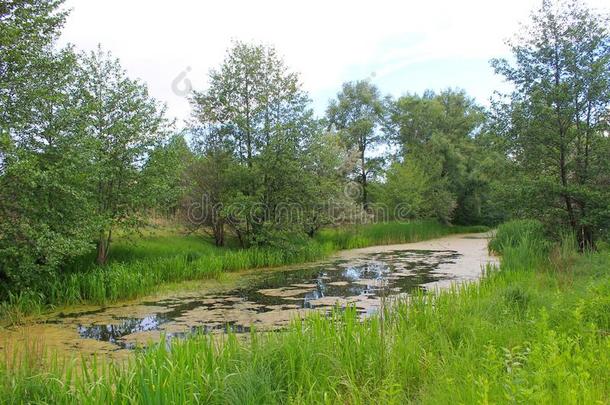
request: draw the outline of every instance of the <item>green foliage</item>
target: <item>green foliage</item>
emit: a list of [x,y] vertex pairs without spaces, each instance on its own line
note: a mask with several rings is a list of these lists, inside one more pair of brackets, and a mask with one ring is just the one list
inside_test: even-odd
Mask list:
[[187,189],[185,175],[187,168],[192,162],[194,158],[192,152],[189,148],[183,135],[175,135],[168,140],[167,143],[160,145],[150,152],[143,169],[142,180],[145,184],[143,189],[147,191],[145,203],[147,208],[154,209],[165,215],[175,215],[178,211],[182,203]]
[[353,173],[361,188],[361,195],[358,202],[367,210],[369,202],[367,183],[381,170],[382,160],[378,157],[370,156],[370,152],[382,141],[380,129],[383,120],[384,110],[379,89],[368,81],[344,82],[341,92],[337,94],[337,100],[331,100],[326,113],[329,127],[338,131],[339,135],[347,149],[352,152],[357,163],[353,169]]
[[467,224],[487,222],[488,185],[489,181],[481,167],[480,161],[484,161],[487,154],[477,143],[474,136],[478,134],[486,118],[481,107],[463,91],[448,89],[437,94],[428,90],[421,96],[408,94],[389,103],[387,133],[400,149],[400,159],[389,168],[387,181],[381,185],[381,200],[394,210],[402,204],[416,216],[433,217],[447,223],[452,222]]
[[610,35],[607,16],[599,15],[578,1],[545,2],[532,16],[530,23],[509,43],[514,56],[514,64],[504,60],[493,60],[494,69],[516,87],[509,98],[496,102],[494,114],[495,129],[507,156],[514,162],[514,170],[501,178],[506,185],[504,193],[516,216],[540,218],[547,226],[557,229],[569,226],[577,237],[581,249],[594,248],[594,240],[600,236],[600,230],[607,229],[610,223],[607,180],[610,173],[608,158],[610,140],[607,136],[610,80]]
[[390,209],[390,219],[404,219],[419,218],[429,216],[430,211],[427,209],[429,201],[426,197],[426,193],[430,188],[431,183],[430,178],[420,165],[414,160],[409,160],[403,163],[394,162],[388,169],[386,173],[386,182],[382,185],[377,185],[373,193],[375,201],[382,204]]
[[167,123],[164,114],[165,107],[149,96],[146,85],[127,76],[119,61],[98,47],[97,51],[81,56],[80,65],[81,80],[79,84],[79,89],[84,103],[81,117],[85,130],[83,137],[91,142],[93,164],[90,178],[93,184],[90,191],[94,209],[91,217],[98,231],[97,243],[98,251],[97,262],[102,265],[106,263],[113,230],[122,227],[134,227],[138,225],[138,209],[144,208],[150,195],[156,194],[155,188],[148,189],[153,183],[145,181],[142,166],[151,150],[164,139]]
[[349,153],[342,144],[340,136],[332,133],[319,132],[312,137],[307,147],[304,161],[304,165],[307,175],[300,178],[301,210],[301,221],[305,232],[309,237],[313,237],[321,228],[339,222],[340,216],[347,217],[354,212],[361,213],[360,209],[352,197],[345,190],[345,181],[351,169],[347,163]]
[[303,90],[298,75],[289,71],[273,47],[235,42],[220,67],[210,72],[210,85],[205,91],[195,92],[191,100],[196,121],[193,129],[200,159],[190,172],[193,187],[189,195],[189,206],[201,204],[202,221],[195,221],[194,226],[206,226],[211,229],[218,246],[224,243],[225,225],[231,228],[243,246],[260,246],[278,243],[284,248],[286,237],[299,239],[302,234],[314,232],[324,222],[318,206],[326,203],[323,199],[337,192],[329,188],[335,186],[336,164],[320,150],[330,142],[320,134],[320,127],[309,106],[309,97]]
[[447,226],[433,220],[418,220],[407,222],[392,222],[324,229],[316,236],[316,240],[322,243],[331,243],[338,249],[350,249],[376,245],[408,243],[435,238],[450,234],[477,232],[486,232],[488,228],[481,226]]
[[[434,295],[416,294],[407,301],[395,302],[383,312],[383,320],[378,314],[361,320],[353,308],[326,316],[316,314],[303,321],[296,319],[284,333],[252,333],[249,340],[243,341],[231,334],[220,340],[207,335],[199,335],[167,345],[162,343],[137,353],[126,365],[112,365],[91,361],[78,365],[73,362],[54,361],[44,367],[30,360],[27,352],[19,367],[7,367],[6,362],[0,363],[0,395],[10,402],[92,403],[126,401],[133,403],[181,403],[192,401],[211,403],[530,403],[603,403],[609,395],[610,355],[608,348],[608,291],[610,280],[606,270],[610,262],[608,252],[581,256],[573,265],[574,280],[568,287],[560,283],[561,276],[548,267],[549,260],[532,246],[526,248],[528,255],[511,254],[525,246],[506,247],[500,271],[490,270],[480,284],[471,284]],[[538,261],[531,263],[527,257],[538,257]]]
[[88,218],[91,205],[87,195],[89,180],[86,174],[91,159],[86,150],[87,142],[79,134],[78,110],[77,67],[76,57],[69,48],[57,50],[54,45],[66,16],[59,8],[63,1],[31,1],[4,2],[0,7],[0,133],[0,295],[5,294],[9,285],[17,291],[26,287],[40,277],[47,277],[54,272],[66,261],[90,248],[91,225]]
[[375,195],[376,202],[387,209],[390,219],[400,220],[416,218],[434,218],[446,224],[450,223],[453,217],[456,206],[455,196],[448,189],[448,178],[441,176],[442,165],[440,161],[425,161],[419,159],[409,159],[402,163],[395,162],[387,171],[385,183],[378,185]]
[[90,249],[94,240],[98,239],[98,261],[103,263],[106,259],[112,229],[128,223],[132,228],[143,202],[155,191],[142,178],[142,164],[151,148],[164,135],[162,109],[147,94],[146,86],[127,77],[117,61],[109,59],[100,51],[79,58],[70,48],[56,49],[55,44],[66,16],[65,11],[60,11],[61,1],[27,1],[10,2],[1,7],[0,59],[0,233],[0,295],[7,296],[9,291],[19,296],[41,280],[51,278],[62,271],[67,263]]
[[396,143],[401,147],[403,155],[408,155],[414,147],[424,145],[430,142],[435,135],[439,135],[456,140],[463,139],[473,134],[476,129],[481,126],[485,118],[482,107],[478,106],[472,98],[468,97],[463,90],[447,89],[437,94],[429,89],[420,96],[416,94],[408,94],[397,99],[390,107],[390,119],[392,127],[392,134]]

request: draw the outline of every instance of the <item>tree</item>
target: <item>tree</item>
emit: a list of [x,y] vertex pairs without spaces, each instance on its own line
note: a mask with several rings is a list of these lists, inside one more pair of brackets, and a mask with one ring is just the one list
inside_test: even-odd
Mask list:
[[157,146],[150,152],[143,169],[143,181],[144,189],[150,191],[145,203],[147,207],[168,216],[177,214],[186,192],[186,170],[192,163],[194,156],[182,134],[175,134],[167,142]]
[[45,92],[48,88],[43,87],[45,75],[51,73],[53,65],[58,59],[54,51],[54,45],[66,18],[67,14],[59,10],[64,0],[47,1],[39,0],[20,0],[0,3],[0,102],[3,108],[0,112],[0,127],[4,131],[16,132],[16,126],[21,122],[24,126],[33,121],[29,117],[28,104],[39,96],[45,97]]
[[215,126],[199,126],[191,129],[195,144],[195,157],[189,165],[186,172],[187,190],[183,211],[186,226],[192,231],[202,229],[209,232],[213,238],[216,246],[224,246],[226,241],[225,234],[225,226],[230,218],[231,212],[227,207],[235,197],[235,193],[240,189],[238,179],[244,177],[239,175],[237,160],[230,147]]
[[[285,206],[303,203],[303,193],[299,185],[307,174],[305,165],[306,147],[319,128],[309,105],[309,98],[302,88],[297,74],[288,71],[283,61],[272,47],[234,42],[220,68],[210,71],[210,85],[205,91],[195,92],[191,100],[193,107],[193,130],[200,144],[208,175],[220,180],[215,183],[213,194],[217,196],[231,196],[231,204],[216,211],[225,213],[224,223],[229,224],[242,244],[272,244],[273,233],[295,228],[299,220],[285,215]],[[232,190],[217,190],[216,186],[229,184]],[[229,172],[233,179],[229,182],[221,180]]]
[[304,127],[298,125],[311,116],[311,111],[308,107],[308,95],[303,91],[297,74],[289,72],[273,47],[234,42],[220,68],[210,71],[210,86],[205,92],[195,92],[191,100],[196,121],[215,126],[228,146],[232,148],[241,162],[252,168],[257,154],[271,142],[274,136],[283,133],[290,137],[299,137],[298,131]]
[[426,217],[434,215],[429,204],[430,200],[426,198],[429,189],[432,182],[431,176],[419,165],[417,161],[411,159],[404,162],[393,162],[387,170],[385,182],[378,185],[375,191],[375,200],[389,209],[389,219],[396,220],[401,220]]
[[[540,9],[532,15],[530,24],[509,43],[515,59],[512,64],[505,60],[491,61],[496,70],[516,87],[508,102],[503,104],[497,115],[502,121],[503,134],[509,142],[507,153],[514,161],[519,169],[524,189],[530,190],[527,194],[540,197],[522,199],[519,203],[535,211],[551,224],[560,225],[567,224],[577,236],[581,249],[592,248],[597,231],[608,225],[610,214],[608,207],[608,180],[607,151],[608,109],[610,105],[610,39],[606,17],[595,14],[578,1],[555,2],[545,1]],[[544,205],[536,204],[543,199]]]
[[440,132],[440,123],[443,119],[444,113],[442,105],[436,97],[434,92],[427,90],[420,96],[416,94],[408,94],[398,98],[397,100],[389,104],[389,118],[390,124],[388,132],[394,143],[398,145],[403,156],[407,155],[411,149],[418,145],[422,145],[428,143],[434,134]]
[[323,226],[331,225],[351,219],[353,211],[360,213],[361,209],[355,205],[351,197],[344,192],[348,177],[353,169],[349,161],[348,152],[345,148],[338,134],[321,131],[317,131],[304,148],[304,166],[303,171],[306,175],[301,175],[299,184],[303,207],[302,212],[302,221],[305,232],[309,237],[313,237]]
[[137,213],[139,208],[143,207],[152,190],[146,190],[142,168],[150,152],[166,135],[166,129],[169,124],[164,116],[164,107],[149,96],[146,86],[138,81],[128,78],[119,61],[98,47],[97,50],[81,57],[81,76],[79,84],[83,97],[82,119],[86,137],[91,140],[93,151],[93,167],[94,187],[92,191],[95,208],[94,215],[98,230],[97,245],[97,264],[106,264],[114,228],[124,226],[129,227],[138,225]]
[[338,130],[347,147],[357,149],[359,160],[357,180],[360,184],[362,191],[361,203],[364,210],[368,209],[369,201],[367,185],[371,177],[380,166],[380,159],[369,156],[373,148],[381,142],[382,138],[380,130],[383,119],[383,105],[378,88],[367,81],[345,82],[341,92],[337,94],[337,99],[331,101],[326,113],[329,126]]
[[54,46],[67,13],[59,11],[62,1],[24,1],[3,2],[0,6],[0,278],[9,280],[15,288],[31,288],[42,276],[50,276],[68,260],[90,249],[90,223],[87,211],[90,207],[87,191],[88,179],[85,173],[90,160],[86,142],[80,135],[81,126],[76,118],[80,99],[75,84],[77,75],[76,58],[70,48],[57,50]]
[[[484,155],[477,145],[475,139],[485,121],[484,110],[462,90],[447,89],[437,94],[429,90],[422,95],[408,94],[390,103],[386,131],[400,151],[400,159],[408,163],[403,168],[410,168],[409,172],[415,172],[417,168],[426,170],[429,184],[436,192],[428,193],[429,205],[437,207],[436,216],[444,222],[454,221],[460,223],[478,223],[484,218],[481,211],[486,185],[483,174],[478,168],[480,160]],[[399,170],[395,168],[396,173],[404,173],[403,169]],[[416,161],[412,166],[408,161]]]

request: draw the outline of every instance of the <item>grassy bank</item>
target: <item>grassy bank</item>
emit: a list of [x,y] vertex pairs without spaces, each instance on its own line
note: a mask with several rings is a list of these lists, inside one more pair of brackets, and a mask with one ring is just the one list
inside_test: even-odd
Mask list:
[[554,248],[547,241],[527,235],[514,242],[497,244],[503,255],[501,271],[490,271],[481,282],[434,296],[415,295],[409,303],[397,302],[385,311],[383,318],[375,316],[361,323],[352,309],[336,314],[333,320],[317,316],[293,323],[286,333],[254,334],[250,343],[240,343],[232,335],[220,346],[204,335],[171,344],[171,350],[161,344],[139,354],[124,366],[75,367],[71,362],[42,366],[26,357],[19,367],[0,368],[0,398],[9,403],[36,401],[51,403],[182,403],[186,401],[209,403],[440,403],[606,403],[610,393],[610,273],[610,253],[604,252],[578,256],[569,245]]
[[51,307],[84,303],[100,304],[133,298],[154,292],[164,284],[183,281],[215,278],[224,272],[287,265],[315,261],[326,257],[338,250],[382,244],[413,242],[455,233],[481,231],[486,229],[479,227],[450,227],[431,221],[414,221],[407,223],[386,223],[363,225],[346,228],[322,230],[316,238],[289,249],[258,248],[240,249],[215,247],[210,240],[199,236],[185,236],[173,234],[144,237],[134,241],[119,240],[112,246],[110,263],[103,267],[92,266],[93,257],[85,257],[70,266],[71,270],[45,281],[43,288],[17,294],[11,294],[6,301],[0,304],[0,318],[9,323],[17,322],[30,314],[41,312]]
[[408,223],[394,222],[362,225],[340,228],[322,229],[316,237],[316,241],[321,244],[330,244],[336,250],[360,248],[369,246],[407,243],[436,238],[450,234],[462,233],[483,232],[487,231],[489,228],[482,226],[447,226],[434,221],[413,221]]

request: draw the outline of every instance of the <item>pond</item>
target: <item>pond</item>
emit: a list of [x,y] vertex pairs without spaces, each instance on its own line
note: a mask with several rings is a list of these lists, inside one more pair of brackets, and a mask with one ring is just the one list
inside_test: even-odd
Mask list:
[[452,284],[476,280],[481,276],[484,266],[496,260],[487,254],[487,234],[452,236],[431,241],[400,245],[375,247],[346,251],[325,262],[289,268],[258,271],[244,274],[239,283],[215,289],[190,290],[141,300],[135,303],[96,308],[85,311],[65,311],[43,321],[29,332],[53,335],[52,330],[75,350],[79,350],[90,342],[105,343],[90,351],[114,351],[131,349],[164,336],[168,339],[181,338],[195,332],[219,334],[229,330],[239,334],[250,332],[253,328],[259,331],[279,330],[296,317],[301,317],[314,310],[327,312],[337,307],[342,308],[351,304],[364,317],[376,312],[384,300],[407,296],[417,290],[425,291],[446,287]]

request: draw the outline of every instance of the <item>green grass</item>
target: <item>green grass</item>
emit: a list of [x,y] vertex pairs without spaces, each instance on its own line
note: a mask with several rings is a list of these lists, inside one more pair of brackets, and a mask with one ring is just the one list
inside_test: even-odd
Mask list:
[[231,334],[222,345],[205,335],[174,342],[169,349],[162,343],[138,354],[124,365],[101,365],[94,362],[83,365],[58,360],[42,365],[26,354],[19,366],[0,366],[0,397],[7,403],[39,402],[50,403],[140,403],[157,404],[190,402],[213,403],[394,403],[465,404],[514,403],[581,404],[607,403],[610,393],[610,252],[591,253],[579,256],[569,247],[551,249],[546,241],[529,236],[505,248],[500,271],[489,270],[482,282],[444,292],[436,296],[416,295],[408,302],[396,302],[385,310],[383,318],[376,315],[361,323],[353,309],[336,313],[329,319],[316,314],[303,321],[295,320],[285,333],[252,334],[250,342],[240,342]]
[[506,249],[514,247],[523,242],[524,239],[539,241],[544,240],[545,236],[544,226],[540,221],[528,219],[523,220],[515,220],[504,223],[499,226],[493,239],[489,242],[489,250],[498,253],[503,253]]
[[18,323],[31,314],[36,314],[57,306],[80,304],[102,304],[134,298],[155,292],[164,284],[193,280],[205,280],[219,277],[222,273],[241,270],[273,267],[321,260],[338,250],[382,244],[411,242],[438,237],[453,233],[481,231],[487,229],[479,227],[449,227],[433,221],[415,221],[407,223],[385,223],[324,230],[316,237],[290,249],[258,248],[240,249],[215,247],[208,238],[195,235],[158,234],[137,239],[119,239],[111,247],[110,263],[103,267],[91,265],[94,256],[88,255],[70,264],[67,272],[44,281],[44,287],[28,291],[9,295],[7,300],[0,303],[0,318],[6,323]]
[[454,226],[450,227],[441,224],[435,221],[414,221],[412,222],[391,222],[336,228],[324,229],[316,236],[316,240],[322,243],[332,243],[336,249],[348,249],[359,248],[376,245],[407,243],[436,238],[450,234],[480,232],[484,232],[490,229],[483,226]]

